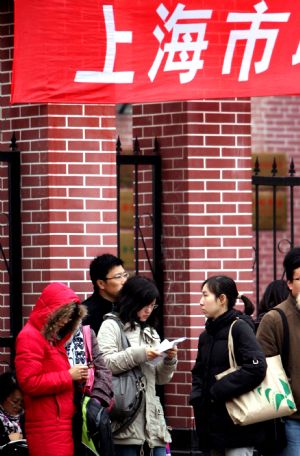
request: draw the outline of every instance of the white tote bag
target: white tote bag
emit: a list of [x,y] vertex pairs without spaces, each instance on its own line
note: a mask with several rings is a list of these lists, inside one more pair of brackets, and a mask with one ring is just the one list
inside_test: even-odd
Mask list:
[[[266,358],[267,364],[267,369],[265,377],[261,384],[252,390],[226,402],[226,407],[229,414],[234,423],[238,425],[246,425],[291,415],[297,411],[290,385],[282,364],[280,355],[275,356]],[[234,371],[239,369],[235,359],[232,332],[232,328],[236,320],[231,325],[228,337],[228,345],[230,368],[216,376],[217,380]]]

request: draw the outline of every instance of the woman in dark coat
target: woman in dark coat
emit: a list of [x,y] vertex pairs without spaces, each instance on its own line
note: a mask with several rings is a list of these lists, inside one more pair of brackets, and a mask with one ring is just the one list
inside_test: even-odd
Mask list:
[[[249,314],[249,309],[253,304],[244,296],[239,296],[235,282],[231,278],[224,276],[212,276],[202,284],[202,297],[200,303],[203,312],[207,319],[205,330],[200,335],[198,345],[198,352],[196,362],[192,372],[192,390],[190,402],[194,409],[195,420],[200,449],[209,451],[211,456],[251,456],[255,446],[261,442],[264,436],[259,425],[238,426],[234,425],[226,410],[225,401],[249,391],[260,384],[264,378],[266,370],[266,364],[265,357],[258,344],[255,337],[253,320],[248,316],[234,309],[237,298],[241,299],[245,305],[245,313]],[[228,335],[231,324],[235,319],[239,319],[233,327],[232,333],[234,342],[235,356],[240,369],[231,373],[217,381],[215,376],[229,368],[228,345]]]

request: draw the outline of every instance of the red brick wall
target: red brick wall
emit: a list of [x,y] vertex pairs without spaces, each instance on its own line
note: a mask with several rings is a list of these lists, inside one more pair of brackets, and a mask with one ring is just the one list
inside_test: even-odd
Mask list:
[[289,156],[294,158],[296,167],[300,172],[300,157],[299,153],[300,141],[300,97],[296,96],[274,96],[272,97],[262,97],[252,98],[251,104],[252,124],[252,147],[253,153],[262,152],[273,153],[284,152]]
[[21,192],[23,293],[24,317],[28,315],[42,288],[50,281],[64,281],[83,297],[92,291],[88,273],[88,266],[93,257],[106,251],[116,252],[116,182],[115,149],[116,134],[115,125],[115,107],[103,105],[10,105],[9,100],[12,62],[13,28],[12,2],[4,1],[0,5],[1,33],[1,108],[1,126],[0,151],[8,150],[11,136],[14,131],[21,154]]
[[[13,119],[11,130],[16,132],[21,153],[22,222],[23,292],[25,308],[32,305],[43,284],[57,280],[66,282],[78,292],[87,292],[91,290],[87,269],[91,258],[105,250],[116,251],[116,185],[114,112],[113,107],[89,106],[74,105],[70,106],[49,105],[36,107],[30,113],[30,122],[47,122],[47,126],[39,128],[35,131],[23,128],[18,132],[19,119]],[[45,112],[45,118],[41,120],[35,110]],[[45,136],[43,140],[39,139],[38,135]],[[76,122],[76,127],[69,127]]]
[[162,162],[162,177],[163,247],[165,274],[165,314],[164,318],[165,336],[169,338],[187,336],[190,340],[182,345],[183,349],[179,351],[179,367],[171,384],[166,387],[166,408],[169,424],[175,428],[192,428],[192,414],[188,402],[191,378],[190,371],[195,359],[198,336],[205,322],[199,308],[200,284],[207,276],[222,272],[234,277],[238,282],[240,291],[249,294],[253,293],[252,278],[251,170],[250,100],[238,100],[198,101],[156,104],[135,105],[133,109],[133,123],[134,137],[139,137],[142,151],[149,153],[153,150],[155,135],[160,142]]

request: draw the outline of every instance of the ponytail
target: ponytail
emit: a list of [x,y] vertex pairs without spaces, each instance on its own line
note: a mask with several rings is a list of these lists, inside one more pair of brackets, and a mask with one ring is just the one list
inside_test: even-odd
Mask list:
[[252,315],[255,309],[254,305],[249,298],[244,295],[238,295],[238,298],[243,301],[244,305],[244,313],[249,316]]

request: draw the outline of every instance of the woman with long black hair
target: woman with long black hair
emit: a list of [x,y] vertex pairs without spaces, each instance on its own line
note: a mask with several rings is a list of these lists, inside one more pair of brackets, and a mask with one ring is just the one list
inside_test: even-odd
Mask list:
[[[107,314],[100,328],[98,335],[98,341],[101,352],[107,365],[114,375],[127,371],[139,366],[145,378],[145,392],[144,399],[138,412],[133,421],[114,437],[116,456],[139,456],[145,443],[153,456],[166,456],[166,443],[171,441],[170,435],[167,429],[161,404],[155,390],[156,384],[164,385],[170,381],[176,368],[177,362],[177,348],[175,347],[165,352],[166,356],[162,357],[157,349],[160,344],[160,338],[155,328],[157,319],[156,310],[158,306],[159,292],[153,281],[145,277],[137,276],[128,279],[121,290],[116,303],[118,315]],[[127,348],[122,347],[120,324],[130,344]],[[117,429],[120,424],[112,421],[113,432]],[[119,323],[115,320],[119,319]]]

